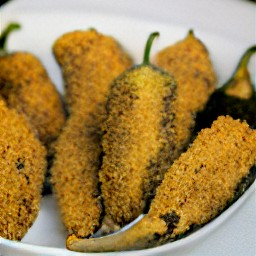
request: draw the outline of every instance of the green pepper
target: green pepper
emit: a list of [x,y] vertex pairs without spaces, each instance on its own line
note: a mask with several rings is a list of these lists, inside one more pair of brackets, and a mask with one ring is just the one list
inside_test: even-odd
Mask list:
[[150,64],[149,58],[151,46],[154,39],[159,34],[156,32],[150,35],[145,48],[143,64],[132,67],[115,80],[110,91],[109,98],[107,105],[107,119],[103,126],[104,133],[102,142],[103,150],[103,161],[99,176],[101,184],[101,189],[106,215],[115,223],[122,226],[130,222],[146,210],[148,201],[151,196],[154,189],[160,182],[164,174],[171,164],[173,151],[175,147],[175,130],[172,126],[176,108],[174,101],[175,97],[176,85],[173,77],[168,73]]
[[230,79],[221,87],[214,92],[211,96],[204,110],[197,115],[195,133],[199,132],[202,128],[210,127],[211,123],[220,115],[229,115],[236,119],[246,120],[249,125],[253,128],[256,128],[256,94],[255,89],[251,80],[249,72],[247,67],[251,57],[256,51],[256,44],[248,49],[246,51],[241,58],[238,65]]

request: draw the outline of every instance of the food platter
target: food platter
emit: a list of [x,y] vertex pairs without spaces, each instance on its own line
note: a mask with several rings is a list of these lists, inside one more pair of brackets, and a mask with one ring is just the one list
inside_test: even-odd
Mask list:
[[[82,1],[77,1],[77,5],[82,8],[69,8],[69,3],[65,10],[65,3],[60,9],[56,8],[56,3],[51,6],[50,1],[45,1],[41,10],[40,1],[35,1],[30,6],[26,0],[16,2],[12,2],[1,10],[1,25],[11,21],[16,21],[22,24],[22,30],[12,35],[8,46],[10,50],[24,50],[32,52],[40,58],[45,66],[50,76],[60,92],[63,92],[63,84],[60,71],[52,55],[51,47],[54,41],[64,32],[93,27],[99,31],[114,37],[127,49],[137,63],[141,62],[145,42],[149,34],[154,31],[160,31],[160,36],[153,47],[152,55],[160,49],[183,38],[190,28],[190,24],[186,25],[165,22],[156,18],[144,17],[139,17],[131,10],[126,13],[109,12],[111,6],[116,9],[114,1],[110,1],[106,8],[96,8],[103,2],[97,1],[88,3],[83,7]],[[169,255],[173,253],[177,255],[248,255],[255,250],[254,240],[256,227],[255,198],[255,181],[250,188],[240,199],[217,218],[196,232],[184,239],[156,248],[135,252],[106,253],[106,255]],[[43,198],[39,215],[35,223],[21,242],[15,242],[0,238],[0,255],[81,255],[65,249],[66,232],[60,220],[57,205],[52,195]],[[237,62],[240,55],[251,42],[250,40],[235,40],[224,33],[220,34],[219,31],[209,31],[198,24],[194,29],[197,36],[203,40],[210,52],[218,77],[219,84],[223,83],[229,77]],[[132,5],[136,5],[134,0]],[[95,12],[90,11],[95,8]],[[88,253],[83,255],[92,255]]]

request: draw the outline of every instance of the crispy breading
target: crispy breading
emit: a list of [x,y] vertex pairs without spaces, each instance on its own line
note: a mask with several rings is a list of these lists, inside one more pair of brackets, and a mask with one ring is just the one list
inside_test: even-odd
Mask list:
[[65,118],[63,107],[60,97],[55,87],[51,81],[45,69],[39,60],[32,54],[24,52],[16,52],[0,57],[0,96],[6,100],[8,107],[15,108],[19,113],[23,113],[32,125],[38,135],[40,140],[48,147],[50,147],[51,142],[55,140],[64,124]]
[[[76,31],[68,33],[62,36],[54,43],[53,50],[55,57],[62,69],[65,85],[65,97],[70,114],[73,108],[75,112],[86,100],[85,112],[92,113],[92,111],[99,102],[104,102],[108,94],[109,85],[113,80],[116,77],[132,64],[131,59],[126,52],[122,50],[118,42],[111,37],[102,34],[93,29],[86,31]],[[84,92],[84,96],[80,95]]]
[[11,110],[6,107],[4,101],[0,100],[0,186],[0,236],[6,238],[14,240],[20,240],[26,233],[38,215],[42,188],[46,166],[46,151],[34,134],[30,128],[29,124],[25,118],[17,113],[15,110]]
[[56,41],[53,48],[56,58],[61,67],[66,85],[66,89],[65,93],[70,116],[56,144],[56,154],[52,169],[52,180],[60,209],[62,215],[63,221],[70,233],[74,233],[79,236],[86,237],[94,233],[97,228],[100,224],[100,219],[102,212],[101,199],[99,195],[98,172],[101,161],[100,157],[102,150],[100,145],[102,134],[101,125],[105,117],[106,112],[105,107],[110,85],[114,79],[127,68],[131,65],[131,60],[116,41],[112,38],[104,35],[94,30],[78,31],[65,34]]
[[235,196],[237,186],[242,179],[247,176],[252,166],[256,164],[256,131],[249,128],[247,123],[234,120],[230,117],[221,116],[212,124],[211,128],[202,130],[186,153],[182,154],[178,160],[174,162],[158,190],[154,203],[152,203],[150,213],[156,216],[166,215],[172,212],[179,216],[179,220],[172,232],[171,237],[187,232],[192,225],[201,225],[208,222],[222,211],[228,203]]
[[203,109],[210,96],[215,89],[216,83],[216,76],[214,70],[208,51],[202,42],[194,36],[193,32],[190,30],[185,39],[180,41],[175,44],[168,47],[159,52],[155,57],[155,61],[156,65],[171,73],[174,76],[177,83],[177,112],[175,116],[174,124],[177,129],[176,139],[181,151],[189,142],[193,128],[195,124],[195,114],[199,111]]
[[56,193],[63,221],[69,231],[81,236],[86,236],[93,233],[95,229],[99,226],[99,219],[102,209],[98,187],[98,175],[97,171],[99,167],[99,156],[101,152],[99,137],[98,132],[95,128],[86,127],[89,117],[86,115],[71,115],[56,144],[56,154],[52,169],[52,181],[54,189]]
[[131,221],[144,211],[148,198],[151,194],[149,183],[154,183],[155,176],[159,175],[169,168],[172,153],[172,149],[175,145],[172,124],[175,108],[172,104],[175,94],[176,85],[173,78],[167,73],[148,65],[143,65],[138,67],[136,66],[126,72],[116,80],[112,86],[107,106],[108,116],[103,128],[104,132],[102,143],[104,157],[102,167],[99,173],[101,184],[101,189],[105,207],[106,215],[112,218],[114,222],[122,226]]

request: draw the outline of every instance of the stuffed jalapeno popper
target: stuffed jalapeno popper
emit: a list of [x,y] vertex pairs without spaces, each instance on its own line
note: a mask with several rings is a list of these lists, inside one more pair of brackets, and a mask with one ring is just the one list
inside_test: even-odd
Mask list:
[[149,62],[149,53],[153,39],[159,34],[157,33],[152,33],[148,40],[145,50],[144,59],[141,65],[135,66],[125,72],[116,79],[112,85],[108,99],[107,108],[107,119],[103,126],[104,135],[102,140],[103,154],[103,159],[102,166],[99,172],[102,194],[106,216],[113,220],[114,223],[122,226],[130,222],[143,212],[145,208],[151,192],[150,190],[157,178],[155,180],[151,177],[156,177],[169,168],[172,151],[174,146],[172,121],[175,115],[175,105],[173,104],[175,97],[176,85],[173,77],[168,73],[153,66]]
[[63,221],[70,233],[74,233],[81,237],[86,237],[94,233],[100,225],[102,212],[102,208],[98,180],[98,171],[101,161],[101,145],[100,145],[102,134],[101,125],[105,117],[105,107],[110,85],[117,76],[130,66],[132,61],[127,54],[113,38],[102,34],[93,29],[86,31],[76,31],[68,33],[60,37],[54,44],[53,49],[56,58],[62,70],[65,83],[65,93],[69,115],[67,122],[55,146],[56,154],[52,169],[52,180],[54,188],[58,201]]
[[[14,108],[28,120],[36,135],[39,139],[47,148],[48,170],[52,163],[52,159],[54,154],[53,145],[57,138],[65,122],[65,114],[62,101],[60,95],[49,77],[45,68],[39,59],[31,53],[18,51],[9,53],[6,49],[7,39],[11,32],[20,28],[20,24],[12,23],[3,30],[0,39],[0,98],[2,98],[10,108]],[[47,194],[51,193],[51,186],[49,182],[50,171],[46,172],[46,177],[42,193]]]
[[6,50],[6,46],[8,35],[14,30],[20,28],[20,24],[12,23],[3,31],[0,40],[0,95],[6,102],[8,106],[15,109],[20,113],[25,115],[41,141],[47,148],[51,148],[51,143],[55,141],[65,121],[65,117],[62,102],[60,96],[48,75],[44,67],[37,57],[30,53],[26,52],[14,52],[10,53]]
[[23,115],[18,114],[15,109],[8,109],[4,101],[0,99],[0,237],[15,240],[21,240],[31,226],[34,222],[39,212],[41,195],[46,167],[46,149],[35,136],[29,124]]
[[195,36],[193,31],[191,29],[185,39],[184,39],[160,51],[155,57],[155,64],[174,75],[177,82],[177,106],[178,110],[174,122],[174,126],[176,127],[177,155],[179,155],[189,143],[192,135],[195,124],[195,116],[199,111],[203,110],[210,96],[216,88],[216,77],[213,65],[211,61],[209,53],[205,45]]

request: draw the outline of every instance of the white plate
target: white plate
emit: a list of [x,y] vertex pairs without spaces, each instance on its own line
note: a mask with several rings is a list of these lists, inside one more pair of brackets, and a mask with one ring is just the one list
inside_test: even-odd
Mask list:
[[[237,63],[238,59],[247,47],[255,42],[252,22],[254,13],[250,10],[256,6],[236,1],[226,0],[225,5],[221,4],[221,0],[215,1],[215,8],[223,7],[215,11],[215,15],[205,14],[209,6],[200,0],[180,1],[171,1],[166,4],[164,0],[152,1],[119,1],[109,0],[104,2],[100,0],[88,1],[32,0],[19,0],[6,5],[1,11],[1,26],[11,21],[19,21],[22,25],[22,30],[11,35],[9,43],[9,50],[26,50],[35,54],[42,60],[58,89],[62,92],[62,80],[60,71],[51,53],[51,47],[55,39],[65,32],[77,29],[86,29],[92,26],[99,31],[114,36],[127,49],[137,63],[141,61],[145,42],[149,34],[154,31],[160,31],[160,38],[153,44],[152,55],[160,49],[181,39],[185,36],[189,28],[193,27],[197,36],[205,43],[211,54],[219,80],[220,85],[227,80]],[[102,255],[169,255],[175,252],[175,256],[216,255],[238,255],[255,256],[256,219],[255,182],[248,191],[232,206],[216,219],[198,231],[186,238],[157,248],[136,252],[99,254]],[[65,249],[66,232],[60,220],[56,203],[53,197],[49,196],[42,200],[41,210],[35,223],[21,242],[15,242],[0,238],[0,255],[92,255],[74,253]],[[245,18],[238,22],[233,12],[238,13]],[[255,77],[255,62],[250,65]],[[223,14],[217,17],[213,27],[212,22],[217,13]],[[226,22],[231,22],[234,26],[229,28]]]

